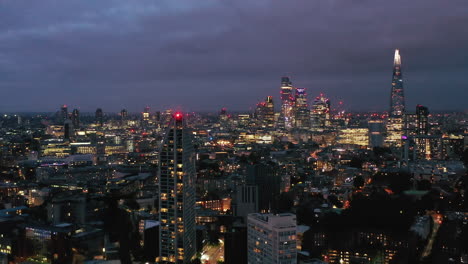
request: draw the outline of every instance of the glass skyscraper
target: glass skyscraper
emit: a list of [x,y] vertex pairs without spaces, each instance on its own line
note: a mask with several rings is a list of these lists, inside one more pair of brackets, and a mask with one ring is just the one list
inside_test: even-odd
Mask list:
[[320,94],[320,96],[316,97],[312,106],[310,114],[311,118],[311,127],[312,131],[322,131],[327,127],[330,125],[330,108],[331,108],[329,99],[325,98],[323,94]]
[[387,129],[386,146],[401,146],[402,142],[404,117],[405,111],[405,102],[404,95],[402,74],[401,69],[401,57],[398,49],[395,50],[393,70],[392,85],[390,101],[390,106],[389,117],[386,125]]
[[290,77],[282,77],[281,84],[281,117],[279,121],[279,124],[280,128],[290,129],[293,127],[294,121],[294,99],[292,90],[293,90],[292,84],[289,78]]
[[400,117],[404,114],[405,110],[405,100],[404,95],[403,82],[401,68],[401,57],[399,53],[399,49],[395,50],[394,60],[391,95],[390,108],[390,117]]
[[297,128],[306,129],[310,128],[310,112],[308,108],[307,99],[306,89],[304,88],[296,88],[295,99],[295,127]]

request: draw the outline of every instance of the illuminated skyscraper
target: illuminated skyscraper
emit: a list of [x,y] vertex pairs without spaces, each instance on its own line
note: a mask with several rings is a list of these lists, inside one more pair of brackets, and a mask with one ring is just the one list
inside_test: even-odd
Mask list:
[[429,111],[427,107],[420,105],[416,105],[416,135],[414,139],[415,143],[417,147],[417,154],[418,158],[425,159],[431,159],[431,141],[435,141],[430,137],[428,137],[429,131],[429,123],[428,119]]
[[403,84],[401,69],[401,57],[397,48],[395,51],[394,60],[391,95],[390,100],[390,107],[389,116],[387,124],[387,133],[386,142],[387,146],[395,146],[399,147],[402,143],[401,139],[403,135],[405,107]]
[[330,100],[326,98],[325,98],[323,94],[320,94],[320,96],[316,97],[312,106],[311,113],[310,112],[311,118],[311,127],[312,131],[322,131],[327,127],[330,125]]
[[219,121],[220,123],[224,123],[227,122],[228,118],[227,108],[224,108],[224,107],[220,110],[219,117]]
[[160,196],[159,205],[160,211],[159,218],[161,225],[159,234],[160,246],[160,255],[158,259],[158,263],[189,263],[196,253],[195,213],[195,181],[196,177],[195,164],[195,155],[192,142],[191,135],[186,127],[183,114],[176,112],[168,124],[168,128],[160,152],[159,179],[159,192]]
[[402,75],[401,68],[401,57],[397,48],[395,51],[393,72],[392,85],[390,105],[390,117],[402,117],[405,111],[405,100],[404,95]]
[[280,128],[290,129],[293,127],[294,121],[294,99],[292,91],[293,89],[292,84],[289,78],[290,77],[282,77],[281,86],[281,113],[279,123]]
[[142,120],[145,122],[149,122],[150,118],[150,107],[146,106],[148,107],[145,107],[143,112],[142,113]]
[[74,109],[72,112],[71,118],[72,120],[73,127],[74,129],[78,129],[80,126],[80,118],[79,111],[78,109]]
[[272,96],[267,96],[266,100],[265,101],[265,122],[268,128],[272,128],[274,127],[275,119],[274,105],[273,98]]
[[417,105],[416,108],[416,121],[417,119],[416,134],[419,135],[428,135],[429,131],[429,123],[428,119],[429,111],[427,107],[421,105]]
[[265,101],[261,102],[257,104],[256,112],[256,116],[262,127],[269,128],[273,128],[274,126],[275,120],[275,116],[273,98],[272,96],[268,96]]
[[295,99],[295,126],[296,128],[307,129],[310,127],[310,112],[308,108],[307,99],[306,89],[304,88],[296,88]]

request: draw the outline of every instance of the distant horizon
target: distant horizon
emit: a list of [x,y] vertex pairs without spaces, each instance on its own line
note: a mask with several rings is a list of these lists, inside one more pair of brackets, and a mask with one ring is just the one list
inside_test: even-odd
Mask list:
[[[55,111],[4,111],[5,112],[0,111],[0,115],[8,114],[6,115],[23,114],[48,114],[52,115],[58,112],[59,110]],[[435,113],[468,113],[468,109],[463,109],[465,110],[460,109],[444,110],[433,110],[429,109],[430,114]],[[378,111],[374,110],[349,110],[349,111],[345,109],[345,113],[388,113],[387,110]],[[219,113],[221,109],[217,110],[209,111],[185,111],[181,110],[182,113],[187,113],[210,114]],[[231,110],[227,109],[227,113],[253,113],[253,111],[241,110]],[[151,108],[150,113],[153,114],[159,111],[161,113],[167,110],[179,111],[180,110],[168,109],[160,109],[162,110],[157,109],[153,110]],[[114,114],[118,115],[122,109],[118,111],[107,111],[101,108],[104,114]],[[94,115],[95,110],[93,111],[81,111],[80,109],[80,114],[85,115]],[[144,111],[129,111],[126,109],[129,115],[141,114]],[[76,108],[68,108],[69,113]],[[415,111],[406,111],[406,113],[415,113]],[[275,112],[279,112],[279,110],[275,110]]]

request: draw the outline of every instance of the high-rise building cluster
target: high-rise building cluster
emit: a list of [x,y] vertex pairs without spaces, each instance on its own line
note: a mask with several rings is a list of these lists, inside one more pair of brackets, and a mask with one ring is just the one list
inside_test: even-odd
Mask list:
[[414,107],[405,105],[401,53],[395,50],[392,79],[386,90],[390,90],[390,108],[383,112],[352,112],[345,110],[342,102],[333,103],[323,94],[310,88],[294,87],[290,77],[282,77],[280,85],[271,89],[277,96],[265,96],[251,112],[235,112],[223,107],[215,113],[195,113],[158,109],[147,106],[136,112],[125,110],[113,113],[101,108],[88,112],[78,107],[59,105],[56,113],[0,114],[0,263],[161,263],[165,264],[222,263],[230,264],[257,263],[281,264],[322,263],[342,264],[361,263],[463,263],[468,257],[466,245],[468,203],[466,179],[468,144],[467,113],[437,112],[419,104]]

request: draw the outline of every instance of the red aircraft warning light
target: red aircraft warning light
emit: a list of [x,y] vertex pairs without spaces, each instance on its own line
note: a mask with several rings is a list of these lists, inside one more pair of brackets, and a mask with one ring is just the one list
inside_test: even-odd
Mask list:
[[174,114],[176,115],[175,116],[176,120],[182,120],[183,114],[179,112],[178,112]]

